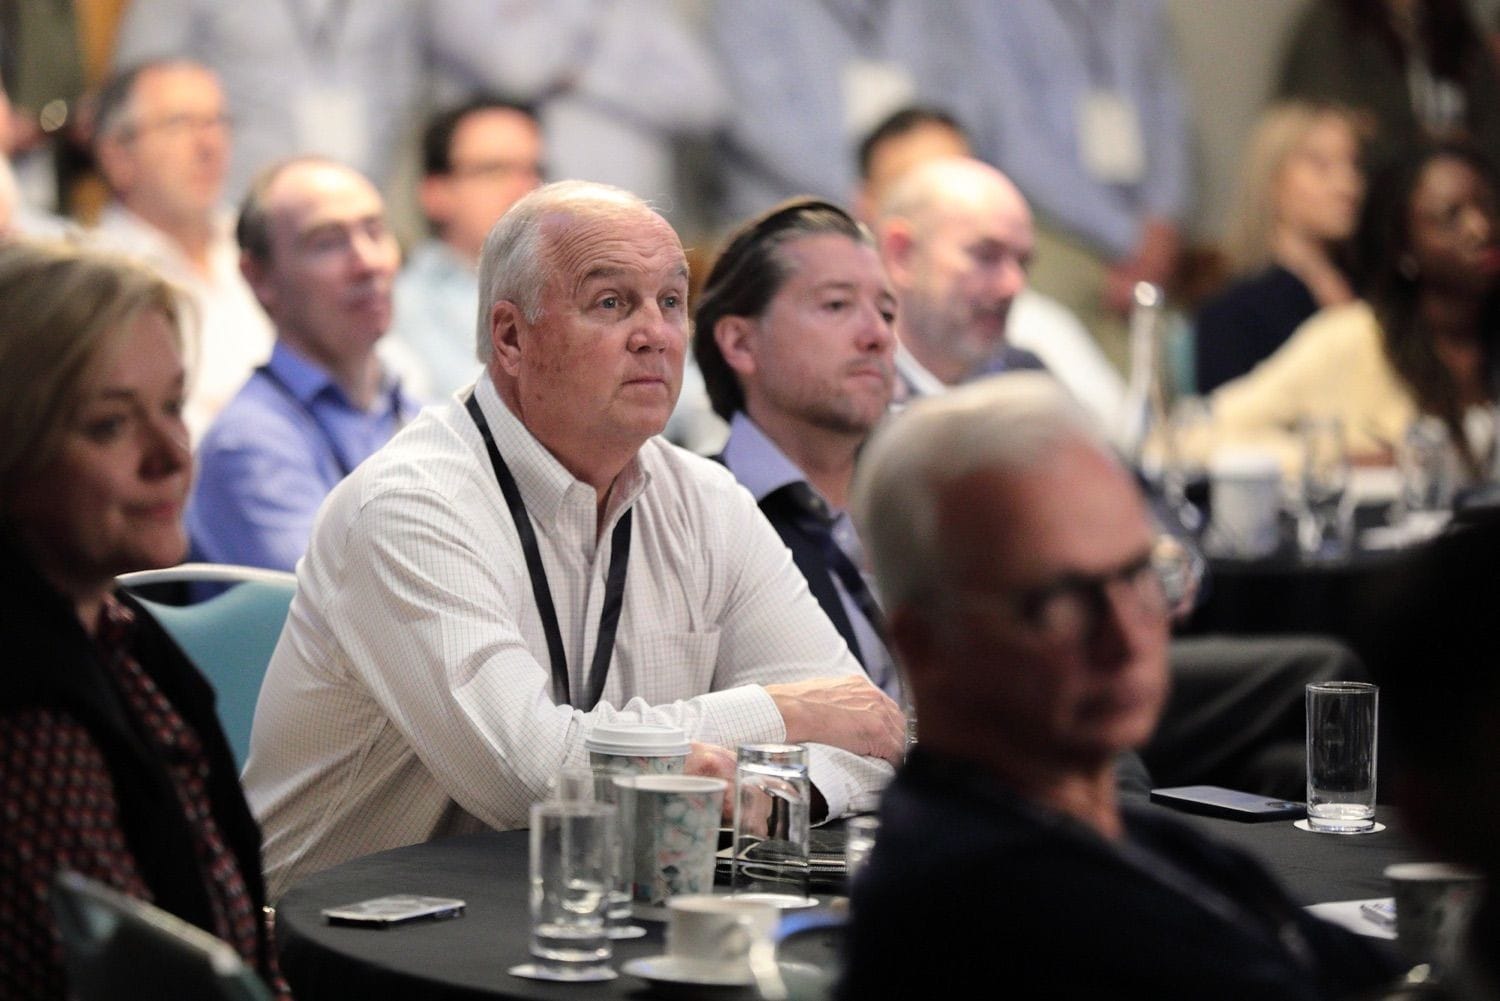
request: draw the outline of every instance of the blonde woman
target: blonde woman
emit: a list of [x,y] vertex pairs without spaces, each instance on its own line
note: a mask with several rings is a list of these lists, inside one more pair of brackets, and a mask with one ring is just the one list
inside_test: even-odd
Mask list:
[[1203,394],[1246,372],[1281,346],[1298,326],[1319,309],[1347,302],[1353,297],[1341,260],[1355,227],[1364,190],[1359,164],[1360,142],[1352,117],[1334,107],[1291,102],[1273,106],[1264,114],[1252,138],[1224,246],[1236,281],[1199,311],[1196,327],[1197,390]]
[[77,871],[160,906],[221,937],[280,988],[263,913],[259,830],[244,801],[231,755],[216,718],[210,687],[155,622],[113,583],[120,572],[174,564],[187,549],[181,516],[193,470],[182,413],[185,375],[178,301],[171,287],[145,266],[91,251],[16,242],[0,245],[0,640],[8,665],[0,674],[0,897],[10,914],[0,925],[0,995],[61,1000],[66,994],[60,942],[47,897],[52,875],[61,868]]

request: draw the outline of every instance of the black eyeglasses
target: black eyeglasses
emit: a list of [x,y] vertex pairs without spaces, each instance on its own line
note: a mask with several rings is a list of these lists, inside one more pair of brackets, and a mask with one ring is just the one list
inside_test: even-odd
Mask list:
[[1178,543],[1159,541],[1148,554],[1104,574],[1065,574],[1041,586],[1011,591],[960,591],[964,597],[996,609],[1039,638],[1049,642],[1073,642],[1094,635],[1109,613],[1112,590],[1123,597],[1126,609],[1145,621],[1163,621],[1184,599],[1197,579],[1192,552]]

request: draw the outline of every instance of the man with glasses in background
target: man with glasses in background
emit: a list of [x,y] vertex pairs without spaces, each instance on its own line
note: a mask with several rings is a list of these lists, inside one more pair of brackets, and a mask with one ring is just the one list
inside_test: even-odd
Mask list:
[[97,98],[93,151],[112,196],[91,236],[97,245],[141,257],[186,291],[198,320],[198,337],[190,343],[190,379],[186,418],[195,443],[253,370],[271,354],[272,326],[240,273],[232,216],[221,204],[230,153],[231,129],[223,93],[215,75],[203,66],[187,61],[151,61],[123,71],[106,83]]
[[420,394],[442,398],[473,381],[481,372],[472,336],[478,307],[477,264],[486,234],[511,205],[542,181],[543,141],[539,123],[532,108],[493,97],[482,97],[435,115],[426,126],[422,145],[423,175],[417,195],[433,235],[414,248],[396,283],[392,340],[402,346],[414,365],[413,388]]

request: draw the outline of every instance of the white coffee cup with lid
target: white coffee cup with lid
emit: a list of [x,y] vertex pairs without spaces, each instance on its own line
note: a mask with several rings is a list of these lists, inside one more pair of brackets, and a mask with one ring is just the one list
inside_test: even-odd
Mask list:
[[684,772],[690,747],[686,734],[681,728],[663,724],[617,722],[596,725],[584,740],[592,766],[616,768],[626,772],[638,774],[680,774]]
[[1227,555],[1251,558],[1269,555],[1277,549],[1280,539],[1279,516],[1281,504],[1282,473],[1277,453],[1266,449],[1241,446],[1222,449],[1214,453],[1209,462],[1211,485],[1211,519],[1210,538],[1215,549]]

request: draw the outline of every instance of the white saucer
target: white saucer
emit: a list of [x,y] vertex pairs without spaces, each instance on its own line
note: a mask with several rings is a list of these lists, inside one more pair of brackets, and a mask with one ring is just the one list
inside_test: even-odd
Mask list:
[[583,983],[615,980],[619,974],[606,966],[589,967],[584,971],[572,973],[560,973],[533,963],[526,963],[510,967],[507,971],[510,975],[522,978],[545,981]]
[[1386,830],[1386,825],[1375,821],[1370,828],[1360,830],[1338,831],[1318,829],[1311,827],[1309,821],[1305,819],[1300,819],[1293,822],[1294,826],[1301,830],[1321,834],[1344,835],[1359,835],[1375,833]]
[[645,980],[656,986],[740,987],[752,984],[752,978],[747,969],[716,969],[705,964],[686,961],[674,956],[665,954],[628,960],[620,967],[625,972]]

